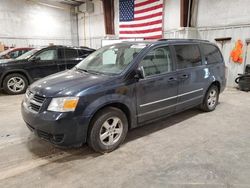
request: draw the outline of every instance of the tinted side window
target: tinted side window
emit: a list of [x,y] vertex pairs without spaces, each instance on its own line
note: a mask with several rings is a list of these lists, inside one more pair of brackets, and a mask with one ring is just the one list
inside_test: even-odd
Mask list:
[[126,48],[125,50],[124,48],[124,53],[122,57],[120,58],[122,58],[122,62],[124,65],[128,65],[137,55],[141,50],[139,47],[139,49],[133,48]]
[[78,50],[79,57],[82,58],[87,57],[90,53],[90,52],[83,50]]
[[20,56],[28,51],[29,50],[20,50],[19,52],[19,56]]
[[170,50],[169,47],[159,47],[149,52],[144,58],[140,64],[140,66],[142,66],[144,68],[145,76],[149,76],[159,74],[166,72],[171,72],[173,68],[172,62],[170,54]]
[[223,62],[223,60],[221,55],[218,49],[218,48],[215,47],[215,46],[207,44],[204,44],[202,45],[204,54],[207,64],[211,64]]
[[70,59],[77,58],[78,57],[77,50],[73,49],[64,49],[65,59]]
[[38,58],[39,56],[40,60],[56,60],[57,58],[57,50],[55,49],[50,49],[52,50],[48,50],[44,51],[37,55]]
[[10,58],[14,59],[18,57],[19,55],[19,51],[15,51],[11,52],[8,54]]
[[202,63],[200,52],[198,45],[195,45],[189,44],[187,45],[178,45],[174,46],[176,52],[177,64],[177,69],[184,69],[186,68],[200,66]]
[[64,59],[64,49],[62,48],[58,48],[58,59],[61,59],[59,60]]

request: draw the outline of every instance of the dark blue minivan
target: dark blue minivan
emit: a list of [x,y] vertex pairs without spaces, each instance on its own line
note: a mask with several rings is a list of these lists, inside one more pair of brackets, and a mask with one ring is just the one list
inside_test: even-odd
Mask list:
[[60,146],[79,146],[87,142],[90,147],[99,152],[109,152],[117,148],[124,140],[129,129],[139,126],[147,122],[159,119],[193,107],[199,107],[206,112],[213,111],[218,103],[219,95],[224,89],[226,84],[224,60],[218,47],[208,41],[181,39],[166,39],[154,42],[126,42],[103,47],[90,55],[72,69],[55,74],[35,82],[28,89],[22,103],[22,116],[29,129],[38,136]]

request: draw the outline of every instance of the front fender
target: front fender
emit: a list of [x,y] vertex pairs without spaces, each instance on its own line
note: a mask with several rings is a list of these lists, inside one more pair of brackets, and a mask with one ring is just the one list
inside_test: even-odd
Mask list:
[[4,77],[9,74],[16,73],[20,73],[27,77],[29,83],[32,83],[33,81],[33,80],[30,76],[27,71],[20,69],[10,69],[5,71],[4,71],[1,76],[0,79],[1,88],[2,86]]
[[135,127],[136,125],[136,101],[134,97],[125,95],[117,94],[109,94],[111,95],[106,95],[99,98],[90,103],[85,109],[82,115],[88,119],[90,124],[90,121],[97,111],[106,106],[108,106],[114,104],[121,104],[125,106],[129,111],[130,115],[130,119],[131,127]]

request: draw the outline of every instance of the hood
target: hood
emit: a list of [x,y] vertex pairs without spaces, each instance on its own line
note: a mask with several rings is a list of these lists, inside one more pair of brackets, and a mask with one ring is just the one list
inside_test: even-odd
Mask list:
[[112,79],[112,77],[105,75],[98,75],[85,72],[81,72],[77,70],[69,70],[54,74],[37,81],[30,86],[30,90],[42,96],[47,97],[73,96],[81,96],[86,90],[104,83],[105,82]]
[[14,60],[12,59],[0,59],[0,64],[5,63],[12,61]]
[[19,60],[7,59],[0,59],[0,65],[4,66],[8,65],[8,66],[12,64],[14,65],[18,63],[24,63],[28,61],[24,59],[23,60]]

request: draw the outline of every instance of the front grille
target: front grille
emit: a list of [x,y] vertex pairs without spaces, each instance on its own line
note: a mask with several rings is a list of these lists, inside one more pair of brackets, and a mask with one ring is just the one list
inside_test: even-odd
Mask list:
[[45,97],[35,94],[30,91],[27,91],[26,93],[26,97],[28,108],[35,112],[39,112],[43,104],[46,99]]
[[39,111],[41,106],[31,103],[30,104],[30,108],[35,111],[38,112]]
[[45,99],[45,97],[37,95],[34,95],[34,96],[33,100],[39,103],[43,103]]

